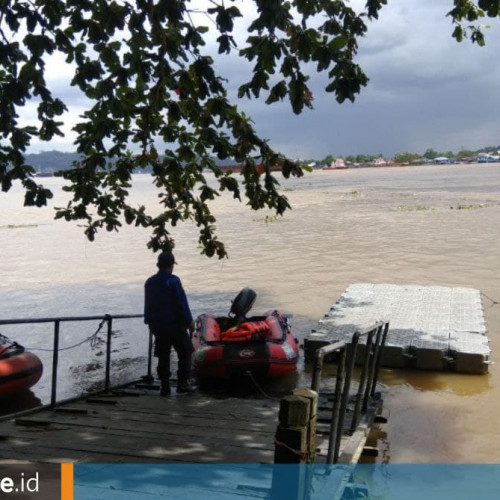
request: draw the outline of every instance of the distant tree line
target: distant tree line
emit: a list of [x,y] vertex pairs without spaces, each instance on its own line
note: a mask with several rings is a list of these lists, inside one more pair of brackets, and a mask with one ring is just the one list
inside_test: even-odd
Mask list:
[[[35,154],[26,154],[26,161],[33,166],[38,174],[52,174],[57,171],[68,169],[81,161],[82,157],[78,153],[62,152],[54,150]],[[471,150],[463,149],[456,153],[450,151],[442,152],[429,148],[422,155],[410,152],[397,153],[392,159],[396,163],[410,163],[424,159],[431,161],[439,157],[446,157],[452,160],[459,160],[467,158],[475,159],[481,153],[495,154],[500,150],[500,146],[490,146],[475,150]],[[360,164],[373,162],[376,158],[384,158],[383,153],[377,154],[368,154],[348,155],[346,156],[329,154],[320,160],[315,159],[307,160],[306,163],[317,163],[323,165],[329,165],[333,163],[336,158],[342,158],[347,162],[351,164],[358,163]],[[235,164],[233,160],[219,161],[221,167],[227,164]]]
[[[437,151],[431,148],[427,149],[423,154],[408,152],[398,153],[391,158],[394,162],[401,163],[411,163],[416,161],[425,160],[431,161],[440,157],[446,157],[451,160],[474,159],[481,153],[496,154],[500,150],[500,146],[490,146],[475,150],[471,150],[463,149],[456,153],[449,151]],[[324,165],[330,165],[337,158],[342,158],[347,162],[352,164],[357,163],[361,164],[365,163],[369,163],[379,158],[384,158],[383,153],[377,154],[368,154],[348,155],[346,156],[329,154],[320,160],[308,160],[307,163],[314,162]]]
[[[63,171],[73,167],[83,165],[83,156],[75,152],[63,152],[54,150],[33,154],[26,154],[26,160],[35,170],[35,174],[53,174],[59,171]],[[232,166],[236,164],[236,161],[232,159],[220,160],[216,158],[212,158],[219,167]],[[135,172],[151,173],[152,169],[150,165],[143,168],[137,168]]]
[[54,150],[37,154],[26,154],[26,161],[34,167],[36,174],[45,173],[53,173],[56,171],[71,168],[76,163],[81,161],[81,155],[77,153],[69,153],[57,151]]

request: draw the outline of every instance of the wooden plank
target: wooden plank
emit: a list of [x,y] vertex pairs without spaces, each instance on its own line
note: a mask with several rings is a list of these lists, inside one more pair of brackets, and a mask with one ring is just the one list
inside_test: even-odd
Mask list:
[[131,438],[142,445],[163,443],[167,442],[173,446],[181,446],[185,443],[199,442],[208,445],[213,443],[227,446],[244,447],[250,449],[273,449],[273,436],[264,436],[249,434],[229,434],[222,436],[207,434],[201,436],[170,434],[163,432],[153,433],[136,429],[110,429],[104,430],[86,426],[79,427],[56,425],[50,429],[37,432],[27,428],[14,425],[6,430],[9,434],[4,443],[6,447],[17,438],[35,439],[42,441],[46,439],[54,441],[68,439],[102,442],[125,441]]
[[244,435],[274,435],[275,425],[263,425],[250,422],[241,422],[229,420],[209,421],[203,418],[186,416],[170,419],[170,416],[164,416],[160,419],[146,414],[131,414],[116,412],[108,412],[99,414],[83,415],[63,414],[55,413],[35,415],[18,420],[22,425],[47,426],[58,424],[76,427],[88,427],[107,430],[118,429],[132,431],[142,427],[146,433],[161,433],[196,436],[202,437],[211,434],[220,438],[226,435],[232,435],[240,433]]
[[134,462],[139,458],[147,460],[152,459],[181,462],[220,462],[224,463],[237,462],[261,462],[272,463],[273,449],[262,449],[235,445],[227,442],[201,442],[197,440],[173,440],[167,439],[160,441],[155,438],[137,440],[136,436],[119,435],[116,439],[112,439],[108,436],[102,436],[98,439],[87,439],[96,435],[83,438],[70,433],[65,436],[59,434],[57,440],[47,436],[14,437],[7,443],[2,451],[7,452],[8,456],[30,455],[32,460],[42,460],[48,457],[54,456],[54,450],[62,457],[70,456],[78,461],[82,455],[96,462],[108,462],[108,455],[118,456],[127,462]]
[[[105,396],[105,401],[116,401],[116,404],[89,404],[85,400],[73,401],[67,405],[61,405],[62,412],[48,409],[22,417],[19,421],[26,425],[17,425],[10,421],[0,423],[0,438],[2,445],[0,460],[16,458],[30,460],[100,462],[120,461],[125,462],[159,461],[189,463],[193,462],[224,463],[272,463],[274,440],[279,409],[277,401],[232,398],[217,400],[198,394],[182,397],[162,398],[155,394],[125,395],[118,397]],[[323,452],[326,456],[326,448],[329,426],[323,421],[331,416],[331,411],[327,407],[319,412],[318,434],[319,462]],[[344,436],[341,443],[341,457],[349,454],[353,457],[357,456],[362,436],[356,435],[357,443],[356,447]],[[365,427],[360,434],[366,434],[369,429]]]
[[[194,412],[202,413],[207,416],[212,416],[229,415],[235,418],[251,418],[257,420],[264,420],[273,419],[276,424],[279,407],[279,402],[272,400],[251,400],[234,398],[220,399],[213,399],[194,394],[187,396],[175,396],[164,398],[157,395],[148,395],[130,398],[124,397],[116,400],[115,408],[126,408],[130,411],[137,410],[145,410],[152,413],[165,413],[167,410],[169,414],[191,414]],[[78,405],[85,405],[85,401],[80,401]],[[94,404],[90,407],[94,408]]]
[[[14,459],[11,450],[2,448],[0,451],[0,464],[10,464],[18,462],[28,462],[55,463],[59,464],[65,462],[90,463],[128,463],[122,455],[105,454],[101,456],[90,454],[84,454],[80,451],[76,452],[69,450],[61,450],[56,448],[50,449],[34,448],[31,450],[16,450],[16,455]],[[165,460],[145,457],[136,457],[133,462],[148,463],[165,463]],[[172,462],[176,462],[174,459]]]
[[189,422],[189,425],[198,425],[202,427],[218,428],[226,430],[251,429],[264,431],[274,429],[276,423],[276,419],[256,419],[249,415],[239,417],[229,412],[216,415],[196,414],[185,412],[173,412],[151,413],[144,410],[130,411],[127,407],[126,411],[115,411],[108,409],[104,412],[100,411],[89,416],[107,415],[116,418],[121,415],[132,421],[137,420],[141,420],[147,422],[153,422],[157,421],[164,422],[167,417],[169,423],[174,424],[181,424]]
[[[8,450],[8,456],[29,456],[33,459],[50,459],[58,454],[62,457],[70,456],[72,460],[107,462],[109,457],[118,457],[127,462],[152,459],[181,462],[261,462],[272,463],[276,420],[266,415],[255,422],[250,413],[255,406],[253,401],[230,400],[228,405],[205,398],[194,398],[189,401],[179,401],[147,396],[141,397],[121,398],[115,405],[91,405],[83,401],[72,402],[68,412],[48,409],[17,419],[25,425],[16,425],[11,421],[0,424],[0,436],[4,437],[3,448]],[[208,407],[212,410],[208,416],[205,411]],[[143,404],[136,404],[137,400],[142,400]]]

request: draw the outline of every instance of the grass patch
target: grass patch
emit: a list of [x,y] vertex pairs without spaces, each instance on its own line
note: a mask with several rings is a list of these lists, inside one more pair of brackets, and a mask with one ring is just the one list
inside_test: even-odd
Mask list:
[[34,227],[38,227],[38,224],[18,224],[20,225],[13,224],[10,224],[6,225],[0,226],[1,228],[14,229],[19,228]]
[[267,224],[277,222],[278,218],[278,216],[276,215],[271,216],[267,215],[265,217],[261,218],[254,218],[253,221],[256,222],[263,222]]
[[[471,204],[458,204],[456,208],[458,210],[473,210],[483,208],[486,206],[482,204],[475,205]],[[455,208],[453,206],[452,205],[451,209]]]
[[424,205],[419,205],[415,206],[399,206],[398,209],[400,211],[427,211],[432,210],[432,208]]

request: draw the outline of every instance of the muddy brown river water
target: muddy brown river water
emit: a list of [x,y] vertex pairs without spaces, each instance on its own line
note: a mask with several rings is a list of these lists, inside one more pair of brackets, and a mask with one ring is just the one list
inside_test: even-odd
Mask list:
[[[281,180],[281,186],[294,208],[278,220],[269,212],[257,213],[223,195],[213,205],[220,237],[226,244],[230,258],[219,262],[199,255],[196,229],[187,224],[175,229],[177,274],[181,277],[195,315],[204,312],[227,313],[231,300],[242,287],[251,286],[259,295],[252,312],[257,314],[272,307],[293,314],[292,324],[295,335],[302,340],[349,285],[356,282],[464,286],[481,290],[493,361],[498,361],[500,321],[500,224],[500,164],[487,164],[316,171],[300,179]],[[143,281],[155,271],[155,259],[146,248],[147,232],[126,226],[120,233],[101,233],[93,244],[86,241],[81,227],[53,219],[53,210],[24,208],[19,190],[0,197],[0,272],[1,319],[9,318],[142,313]],[[377,461],[392,463],[500,463],[497,420],[500,413],[499,364],[492,364],[488,375],[464,375],[383,369],[380,379],[388,423],[376,428],[372,438],[382,451]],[[67,351],[61,363],[60,392],[62,397],[83,389],[102,359],[102,349],[85,347]],[[120,324],[114,355],[120,362],[121,376],[144,371],[145,329],[140,321]],[[0,332],[39,352],[47,367],[51,337],[50,327],[0,327]],[[134,201],[152,206],[157,200],[148,175],[136,175],[133,192]],[[16,401],[13,406],[24,407],[46,398],[51,376],[49,368],[41,381],[33,390],[30,401]],[[62,345],[70,346],[94,332],[96,324],[65,332]],[[42,182],[55,190],[54,207],[65,203],[60,179],[48,178]],[[297,383],[307,385],[309,378],[307,367],[300,366]]]

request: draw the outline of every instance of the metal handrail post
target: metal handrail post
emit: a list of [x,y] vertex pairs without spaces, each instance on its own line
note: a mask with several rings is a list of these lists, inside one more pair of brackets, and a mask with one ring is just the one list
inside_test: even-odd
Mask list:
[[54,329],[53,350],[52,373],[51,399],[50,407],[54,407],[56,403],[57,381],[58,365],[59,343],[59,339],[60,323],[58,319],[54,323]]
[[327,458],[327,464],[332,464],[339,458],[335,456],[335,451],[337,448],[337,441],[340,441],[341,437],[341,433],[339,431],[340,407],[342,391],[342,387],[345,377],[345,372],[347,353],[347,349],[345,346],[341,351],[341,359],[337,369],[336,383],[332,411],[332,418],[330,424],[330,431]]
[[[350,389],[353,371],[354,371],[357,346],[359,342],[360,332],[355,332],[352,338],[352,343],[347,345],[346,347],[348,358],[346,361],[346,375],[343,389],[342,398],[340,409],[340,419],[338,425],[338,432],[341,436],[344,419],[347,409]],[[334,458],[335,456],[335,463],[337,462],[340,451],[340,439],[336,442]]]
[[350,431],[353,432],[356,428],[361,410],[365,411],[364,402],[365,387],[370,387],[370,382],[366,382],[371,372],[370,367],[370,359],[372,354],[373,336],[373,331],[369,331],[365,346],[365,353],[362,370],[360,377],[356,399],[355,406],[351,423]]
[[370,396],[373,397],[375,393],[376,386],[378,381],[378,376],[380,368],[381,362],[382,354],[386,341],[388,333],[389,327],[389,321],[382,324],[383,329],[382,338],[381,338],[377,353],[376,354],[374,376],[372,382],[372,388],[371,386]]
[[311,390],[313,390],[318,393],[321,379],[324,357],[328,354],[332,353],[346,347],[346,343],[342,341],[338,341],[337,343],[331,344],[326,345],[316,350],[315,358],[314,359],[313,372],[311,386]]
[[[341,358],[338,365],[334,398],[332,409],[327,457],[327,464],[338,463],[343,427],[349,401],[352,377],[356,361],[357,347],[362,336],[367,336],[365,355],[363,361],[363,368],[356,398],[353,420],[357,426],[360,413],[366,411],[370,395],[373,396],[377,382],[377,377],[381,359],[381,352],[386,340],[389,324],[380,322],[362,331],[357,331],[353,334],[351,343],[347,344],[343,341],[338,341],[333,344],[329,344],[316,350],[314,361],[311,385],[311,389],[319,393],[323,364],[326,355],[337,351],[341,351]],[[353,431],[353,423],[350,430]]]
[[106,358],[105,379],[105,391],[109,391],[110,387],[110,377],[111,355],[111,349],[112,327],[112,316],[106,315],[108,325],[107,332]]
[[0,325],[40,324],[45,323],[54,323],[54,329],[52,355],[52,366],[50,394],[50,401],[47,406],[54,407],[57,403],[57,388],[60,335],[60,323],[65,322],[88,321],[101,320],[105,319],[108,323],[108,333],[106,369],[106,390],[110,389],[111,350],[112,319],[122,319],[143,318],[144,314],[117,314],[112,317],[107,314],[103,316],[68,316],[35,318],[5,319],[0,319]]
[[311,389],[319,393],[319,389],[322,371],[323,365],[323,361],[325,354],[324,348],[320,348],[316,353],[314,361],[313,369],[313,373],[311,385]]
[[[379,325],[376,330],[375,330],[370,333],[371,343],[370,351],[367,366],[367,380],[364,393],[362,408],[363,413],[367,410],[371,387],[372,382],[374,375],[375,360],[375,356],[377,351],[377,345],[380,339],[379,334],[382,325]],[[375,337],[375,340],[372,338]]]
[[373,386],[372,385],[374,379],[376,375],[375,371],[377,359],[380,347],[380,343],[382,336],[382,330],[383,326],[383,323],[378,326],[376,330],[374,346],[372,356],[370,360],[368,382],[365,391],[362,410],[365,411],[367,410],[370,399],[372,396],[371,391]]

